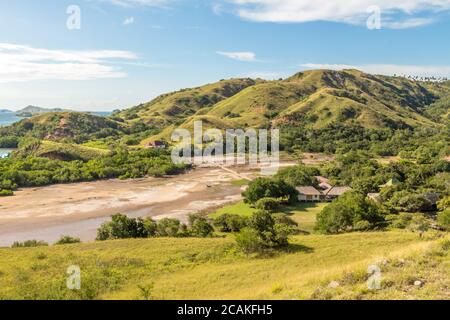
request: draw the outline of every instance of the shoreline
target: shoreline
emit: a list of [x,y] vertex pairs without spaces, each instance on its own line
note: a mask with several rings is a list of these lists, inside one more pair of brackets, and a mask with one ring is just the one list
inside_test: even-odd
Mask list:
[[[78,237],[83,241],[91,241],[95,239],[97,228],[114,214],[119,213],[126,214],[131,217],[151,217],[155,219],[170,217],[185,221],[188,214],[205,210],[241,200],[242,188],[231,184],[236,179],[235,175],[220,168],[197,168],[180,175],[161,178],[144,178],[128,180],[105,180],[67,184],[62,184],[33,188],[25,188],[17,191],[15,196],[2,199],[0,203],[0,247],[10,246],[14,241],[22,241],[35,239],[52,243],[58,240],[60,236],[67,235]],[[252,168],[245,167],[236,169],[247,174],[252,175]]]

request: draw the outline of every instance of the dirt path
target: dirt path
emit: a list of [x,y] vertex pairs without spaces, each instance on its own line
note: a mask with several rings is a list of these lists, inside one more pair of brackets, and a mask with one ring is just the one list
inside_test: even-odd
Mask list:
[[[120,212],[133,217],[153,217],[157,219],[164,217],[174,217],[183,220],[189,213],[196,212],[239,200],[241,196],[241,187],[233,186],[230,182],[236,179],[235,173],[218,168],[200,168],[184,175],[160,179],[150,178],[124,181],[114,180],[51,186],[18,191],[14,197],[0,198],[0,246],[9,246],[15,241],[22,241],[32,239],[43,240],[51,243],[55,241],[62,235],[69,235],[79,237],[84,241],[92,241],[95,237],[97,228],[113,214]],[[241,168],[237,170],[248,177],[251,173]]]

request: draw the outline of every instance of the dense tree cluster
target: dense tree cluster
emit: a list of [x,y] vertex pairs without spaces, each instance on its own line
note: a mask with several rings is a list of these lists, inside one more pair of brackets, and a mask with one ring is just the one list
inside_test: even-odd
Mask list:
[[199,215],[189,215],[189,224],[185,225],[176,219],[165,218],[156,222],[150,218],[145,219],[139,218],[130,218],[125,215],[117,214],[112,216],[111,221],[105,222],[97,231],[97,240],[102,241],[120,239],[140,238],[163,237],[211,237],[215,233],[213,228],[206,218]]
[[120,148],[113,151],[111,155],[99,157],[86,162],[80,161],[66,161],[52,160],[45,158],[40,158],[30,157],[23,159],[0,159],[0,190],[13,190],[18,187],[42,186],[57,183],[68,183],[82,181],[89,181],[101,179],[116,178],[122,179],[137,178],[148,176],[159,176],[177,174],[182,172],[187,169],[186,165],[173,164],[169,152],[165,150],[159,150],[145,149],[137,151],[130,151]]

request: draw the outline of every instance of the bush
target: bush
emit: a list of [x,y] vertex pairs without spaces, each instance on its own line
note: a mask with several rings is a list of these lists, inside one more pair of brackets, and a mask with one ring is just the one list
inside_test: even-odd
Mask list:
[[357,230],[361,230],[362,226],[366,230],[374,229],[378,225],[384,221],[384,219],[379,212],[378,207],[372,202],[368,200],[364,195],[354,191],[346,193],[334,201],[320,212],[317,217],[316,230],[323,233],[333,234]]
[[223,214],[214,220],[214,225],[218,228],[220,232],[238,232],[242,229],[246,227],[248,224],[248,219],[244,217],[237,215],[227,214]]
[[450,230],[450,209],[447,209],[443,211],[438,213],[438,222],[440,226],[447,230]]
[[282,213],[276,213],[278,214],[273,214],[272,216],[276,224],[283,224],[292,227],[298,227],[298,223],[296,222],[292,219],[286,214]]
[[31,240],[26,240],[28,241],[20,242],[14,242],[12,246],[12,248],[30,248],[37,247],[48,246],[48,243],[47,243],[43,241]]
[[104,223],[97,231],[97,240],[101,241],[108,240],[118,239],[139,238],[144,238],[148,236],[144,223],[143,219],[131,219],[124,215],[120,214],[112,215],[112,221]]
[[413,214],[409,213],[402,213],[398,214],[394,214],[386,216],[386,220],[391,228],[406,229],[411,222],[413,217]]
[[292,232],[292,228],[285,224],[277,224],[271,214],[266,211],[258,211],[250,218],[248,227],[243,228],[240,233],[236,235],[236,241],[238,248],[242,250],[246,254],[258,252],[261,252],[266,249],[277,248],[289,245],[288,237]]
[[287,183],[282,180],[278,179],[259,178],[249,183],[247,190],[243,194],[245,203],[255,204],[259,200],[265,198],[279,198],[286,199],[290,203],[294,203],[298,201],[298,192],[294,187]]
[[2,190],[0,190],[0,197],[2,197],[13,196],[14,194],[14,192],[10,190],[4,189]]
[[256,202],[255,206],[257,209],[266,211],[273,212],[277,210],[280,206],[281,202],[279,199],[273,198],[262,198]]
[[393,194],[392,198],[388,201],[387,206],[393,210],[397,212],[409,212],[411,213],[428,211],[432,210],[432,206],[431,202],[426,199],[423,195],[408,191],[409,190],[402,190]]
[[76,238],[69,236],[61,236],[61,237],[55,244],[55,245],[59,245],[74,244],[79,243],[82,241],[78,238]]
[[189,217],[190,234],[191,236],[200,237],[204,238],[213,236],[214,232],[214,228],[212,226],[207,220],[206,218],[197,214],[190,214]]
[[412,217],[411,221],[407,228],[411,231],[416,232],[422,233],[427,231],[430,227],[431,226],[431,222],[430,220],[426,218],[424,214],[416,213],[418,214],[413,214]]
[[186,236],[187,229],[186,225],[182,224],[179,220],[175,219],[165,218],[157,222],[157,235],[160,237],[179,237]]
[[264,245],[262,241],[259,236],[258,232],[254,229],[246,227],[244,228],[238,233],[235,236],[236,243],[238,248],[246,254],[248,254],[260,252],[264,249]]

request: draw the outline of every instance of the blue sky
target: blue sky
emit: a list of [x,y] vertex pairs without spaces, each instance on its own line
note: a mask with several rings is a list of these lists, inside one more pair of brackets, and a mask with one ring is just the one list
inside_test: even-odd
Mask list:
[[[109,110],[129,107],[149,100],[162,93],[234,77],[260,77],[272,79],[289,76],[303,69],[356,67],[372,73],[450,76],[450,0],[231,0],[39,0],[0,0],[0,108],[18,109],[30,104],[48,107],[61,107],[79,110]],[[78,22],[76,12],[67,13],[68,8],[74,5],[80,9],[80,29],[69,30],[66,22]],[[368,29],[367,19],[377,18],[377,7],[380,11],[380,29]]]

